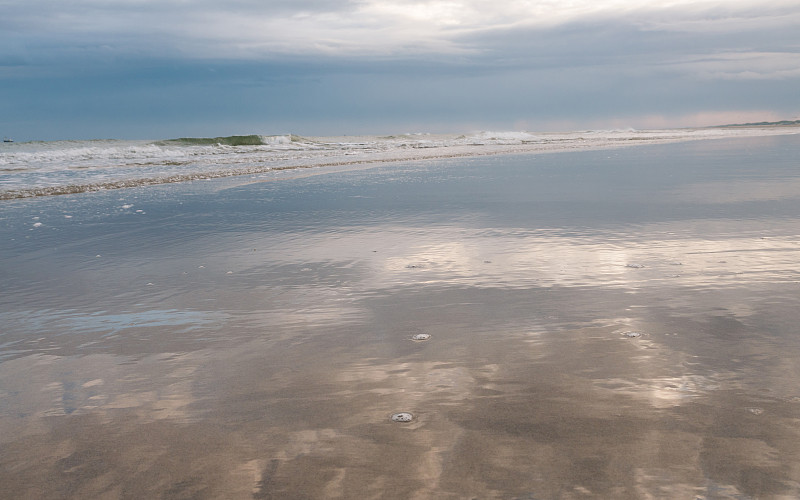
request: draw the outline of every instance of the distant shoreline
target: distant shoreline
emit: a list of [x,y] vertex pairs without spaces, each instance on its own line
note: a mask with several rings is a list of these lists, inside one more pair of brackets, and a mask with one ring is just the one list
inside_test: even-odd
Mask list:
[[757,122],[753,123],[733,124],[720,125],[709,127],[707,128],[719,128],[742,127],[775,127],[796,126],[800,126],[800,120],[781,120],[783,121],[769,122]]

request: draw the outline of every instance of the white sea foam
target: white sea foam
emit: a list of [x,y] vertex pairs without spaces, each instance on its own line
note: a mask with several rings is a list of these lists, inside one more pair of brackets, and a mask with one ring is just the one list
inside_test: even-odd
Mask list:
[[526,132],[503,131],[499,132],[485,131],[465,137],[465,141],[475,144],[521,144],[540,140],[538,137]]
[[604,148],[627,145],[739,136],[790,134],[800,131],[798,127],[724,128],[659,130],[602,130],[559,133],[535,133],[515,131],[485,131],[462,135],[415,133],[386,136],[302,137],[290,134],[218,137],[209,139],[195,138],[155,141],[132,141],[110,140],[36,142],[0,144],[0,200],[41,195],[50,195],[257,173],[271,170],[365,163],[510,153],[532,153],[548,151]]
[[292,144],[292,139],[291,135],[278,135],[274,136],[261,136],[262,142],[266,145],[288,145]]

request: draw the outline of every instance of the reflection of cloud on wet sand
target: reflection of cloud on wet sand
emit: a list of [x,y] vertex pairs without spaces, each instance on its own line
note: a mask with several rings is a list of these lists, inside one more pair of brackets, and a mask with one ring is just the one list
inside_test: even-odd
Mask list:
[[474,389],[475,381],[467,368],[433,361],[413,363],[409,362],[384,365],[367,363],[351,366],[337,374],[336,380],[353,387],[353,391],[363,391],[386,395],[401,396],[414,406],[418,400],[431,398],[439,400],[460,401],[467,398]]
[[195,399],[192,393],[192,380],[199,361],[186,354],[162,353],[131,362],[119,357],[103,354],[97,354],[80,357],[32,356],[8,361],[0,364],[0,376],[4,381],[4,390],[0,397],[6,411],[0,421],[0,436],[11,438],[46,427],[45,421],[50,417],[94,415],[106,420],[117,410],[131,412],[148,421],[166,419],[177,421],[187,421],[193,418],[189,408]]
[[691,184],[680,188],[680,190],[672,194],[672,199],[679,202],[703,204],[730,204],[763,201],[772,201],[800,197],[800,179],[793,177],[769,180],[733,180]]
[[[300,247],[291,239],[274,238],[270,241],[276,255],[286,255],[286,262],[326,264],[329,273],[345,275],[348,280],[337,284],[322,281],[319,287],[336,285],[349,292],[363,292],[400,286],[435,286],[450,285],[498,288],[548,287],[553,286],[650,288],[667,286],[684,287],[738,287],[750,284],[798,280],[800,274],[797,264],[800,246],[794,237],[766,235],[759,224],[720,221],[715,223],[699,223],[688,231],[685,222],[678,227],[667,223],[648,227],[634,227],[614,233],[588,231],[581,234],[566,234],[553,230],[526,230],[515,228],[484,230],[468,223],[426,227],[388,226],[376,231],[370,228],[351,229],[335,235],[308,235]],[[790,222],[784,222],[786,232],[795,231]],[[781,223],[774,223],[770,231],[779,231]],[[313,270],[307,264],[304,273]],[[248,266],[243,260],[238,266]]]
[[[49,492],[74,486],[88,496],[101,496],[111,484],[142,495],[167,490],[191,497],[227,491],[260,497],[380,498],[394,490],[398,498],[539,496],[664,497],[703,495],[711,473],[714,489],[754,495],[768,490],[742,483],[725,468],[727,457],[736,457],[734,469],[754,477],[775,466],[763,457],[785,461],[800,440],[786,415],[792,407],[779,401],[768,404],[732,394],[742,390],[743,381],[710,362],[712,355],[693,344],[716,334],[736,341],[715,345],[716,356],[749,359],[765,354],[765,346],[745,335],[762,312],[758,303],[725,301],[730,307],[703,323],[692,313],[685,328],[666,327],[648,320],[648,309],[630,309],[630,294],[603,288],[596,292],[559,287],[551,291],[484,288],[396,291],[366,301],[345,291],[311,287],[294,292],[301,300],[272,303],[273,309],[230,315],[227,327],[248,330],[248,343],[132,358],[97,354],[78,357],[30,356],[0,364],[6,413],[0,421],[7,464],[32,463],[31,457],[46,457],[36,466],[22,466],[9,481],[35,483],[33,475],[50,476]],[[429,256],[451,256],[454,263],[471,257],[470,241],[461,246],[440,245]],[[417,418],[407,425],[390,422],[390,414],[410,410]],[[427,343],[413,343],[409,333],[421,326],[433,336]],[[784,487],[794,475],[777,469],[768,475]],[[593,312],[576,327],[570,307]],[[778,375],[767,370],[749,382],[755,387]],[[739,429],[742,440],[726,441],[725,429]],[[792,384],[772,388],[775,395],[791,394]],[[622,273],[643,273],[654,269],[621,267]],[[645,332],[640,338],[624,337],[631,330]],[[418,270],[398,267],[391,272],[414,273]],[[717,256],[702,255],[703,262],[716,262]],[[546,319],[555,311],[564,321]],[[487,310],[498,314],[481,322]],[[705,356],[701,364],[690,353]],[[692,266],[691,256],[679,267]]]
[[691,400],[702,396],[720,387],[719,385],[706,377],[697,375],[686,375],[677,377],[659,377],[651,379],[637,380],[609,379],[598,381],[597,386],[603,388],[612,390],[618,394],[624,394],[644,399],[654,408],[667,408],[681,405]]
[[[543,332],[533,344],[509,322],[502,343],[479,335],[437,329],[431,341],[413,344],[406,334],[375,344],[363,341],[370,327],[343,324],[340,331],[326,335],[327,322],[304,343],[257,340],[235,348],[149,357],[129,365],[109,356],[89,355],[82,361],[66,358],[20,359],[0,366],[34,382],[25,399],[11,402],[15,412],[40,411],[23,434],[10,427],[3,454],[15,463],[25,463],[31,456],[46,457],[35,467],[22,466],[11,481],[31,480],[33,472],[50,476],[50,493],[72,486],[83,495],[100,496],[119,488],[145,496],[159,490],[204,497],[225,491],[231,497],[282,498],[409,498],[538,496],[549,497],[671,497],[704,494],[708,471],[734,456],[737,469],[753,474],[784,459],[800,438],[783,424],[783,434],[748,426],[778,411],[772,408],[762,416],[747,411],[745,400],[711,404],[736,385],[694,366],[654,334],[631,340],[618,333],[632,322],[623,318],[608,326]],[[720,468],[714,489],[741,492],[766,491],[743,487]],[[723,417],[746,434],[730,441],[717,422]],[[392,423],[388,417],[395,411],[411,411],[417,417],[409,424]],[[56,378],[72,383],[71,395],[49,385]],[[386,344],[396,343],[402,355],[384,355]],[[774,470],[772,478],[791,476]],[[719,408],[734,408],[728,417]]]

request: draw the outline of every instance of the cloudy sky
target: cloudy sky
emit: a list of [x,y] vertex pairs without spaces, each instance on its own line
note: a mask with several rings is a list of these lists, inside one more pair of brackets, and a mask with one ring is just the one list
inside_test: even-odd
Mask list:
[[18,140],[76,138],[158,138],[182,136],[213,136],[246,133],[316,135],[494,130],[560,130],[671,127],[800,118],[800,0],[389,0],[0,0],[0,133]]

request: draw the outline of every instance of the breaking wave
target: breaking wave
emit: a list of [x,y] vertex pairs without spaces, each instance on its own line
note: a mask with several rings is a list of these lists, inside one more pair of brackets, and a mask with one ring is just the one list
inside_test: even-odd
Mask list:
[[169,139],[156,142],[157,145],[209,146],[217,145],[222,146],[250,146],[273,145],[283,145],[290,144],[294,142],[303,142],[303,138],[290,134],[288,135],[276,135],[272,136],[254,135],[237,135],[221,137],[207,138],[185,138]]

